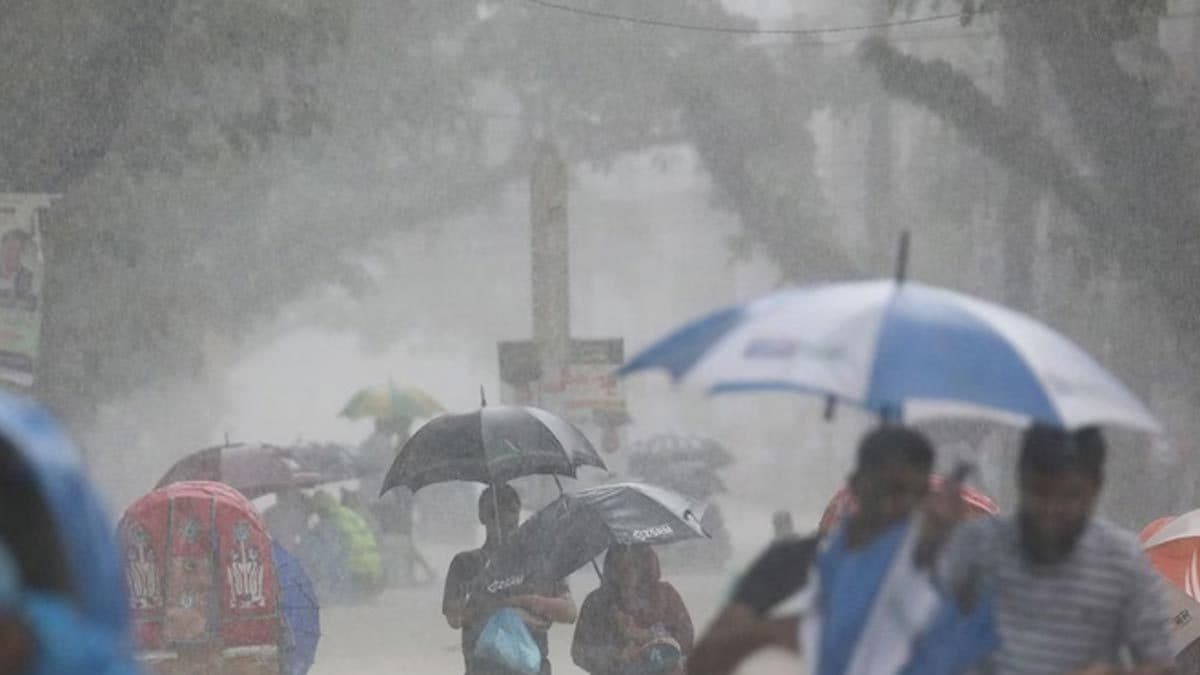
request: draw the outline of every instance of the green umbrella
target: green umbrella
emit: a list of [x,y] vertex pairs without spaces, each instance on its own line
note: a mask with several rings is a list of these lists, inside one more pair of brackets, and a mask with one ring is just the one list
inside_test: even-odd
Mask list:
[[444,412],[443,406],[428,393],[420,389],[411,387],[399,388],[390,383],[383,387],[371,387],[360,390],[353,395],[339,415],[354,420],[369,418],[385,420],[411,420],[421,418],[428,418]]

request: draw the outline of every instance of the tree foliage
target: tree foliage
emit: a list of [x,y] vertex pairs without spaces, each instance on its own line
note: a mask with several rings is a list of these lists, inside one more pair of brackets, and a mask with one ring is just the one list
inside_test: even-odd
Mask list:
[[[1185,341],[1197,337],[1197,295],[1190,281],[1200,270],[1195,229],[1200,219],[1196,190],[1200,176],[1194,153],[1198,138],[1186,112],[1191,98],[1177,96],[1178,77],[1165,77],[1160,66],[1169,59],[1144,33],[1163,9],[1163,2],[1023,3],[1013,1],[988,3],[989,11],[1001,12],[1006,28],[1002,33],[1008,50],[1032,50],[1038,55],[1066,112],[1067,138],[1052,138],[1022,122],[993,102],[971,79],[944,60],[919,60],[882,41],[868,41],[861,55],[880,72],[888,91],[930,109],[1012,172],[1030,176],[1051,189],[1058,200],[1073,211],[1088,234],[1087,247],[1097,258],[1114,259],[1150,300],[1161,306]],[[1200,363],[1188,361],[1193,374]]]
[[[0,155],[0,177],[12,187],[65,192],[61,216],[47,232],[49,265],[42,394],[83,425],[98,403],[128,394],[162,378],[185,378],[202,371],[209,342],[237,338],[293,300],[331,283],[355,292],[371,282],[360,261],[374,242],[401,228],[422,227],[482,205],[526,173],[533,139],[552,136],[569,159],[604,166],[623,153],[679,143],[694,144],[720,191],[719,203],[738,214],[746,227],[742,249],[764,251],[791,277],[847,269],[829,235],[833,221],[818,184],[809,116],[843,87],[819,59],[802,59],[728,36],[651,30],[548,13],[520,3],[294,0],[83,3],[75,0],[18,3],[19,24],[27,67],[13,74],[13,96],[0,103]],[[715,0],[698,0],[682,5],[685,20],[736,22]],[[283,186],[323,195],[321,209],[297,210],[274,199]],[[628,1],[622,9],[644,13],[645,5]],[[339,204],[356,217],[338,218]]]
[[[879,39],[865,42],[861,56],[878,71],[888,92],[921,106],[953,126],[967,140],[1014,175],[1024,176],[1049,190],[1057,202],[1070,210],[1081,229],[1076,259],[1056,261],[1097,272],[1096,260],[1111,265],[1128,290],[1126,301],[1114,294],[1091,295],[1092,307],[1080,289],[1062,289],[1068,321],[1091,322],[1106,316],[1103,330],[1116,347],[1109,356],[1117,370],[1144,394],[1158,387],[1184,393],[1193,403],[1200,398],[1195,382],[1200,369],[1200,294],[1194,281],[1200,274],[1200,202],[1197,197],[1200,177],[1196,151],[1200,138],[1194,119],[1195,83],[1176,70],[1157,40],[1157,23],[1167,7],[1161,0],[1029,3],[1018,0],[991,0],[982,4],[966,3],[966,22],[981,20],[979,12],[994,13],[1008,56],[1033,54],[1057,103],[1036,112],[1054,118],[1040,128],[1028,123],[1028,116],[995,103],[974,80],[946,60],[917,58]],[[1132,524],[1182,505],[1193,492],[1181,483],[1145,499],[1145,483],[1128,479],[1115,492]],[[1150,337],[1138,317],[1159,319],[1172,335]],[[1137,440],[1135,455],[1141,463],[1145,440]],[[1134,475],[1128,458],[1122,460],[1126,477]]]

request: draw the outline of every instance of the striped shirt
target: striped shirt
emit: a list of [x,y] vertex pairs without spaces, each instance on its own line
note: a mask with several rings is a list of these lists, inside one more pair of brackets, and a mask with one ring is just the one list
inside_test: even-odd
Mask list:
[[980,519],[963,524],[950,539],[939,562],[939,576],[953,588],[973,570],[995,593],[995,605],[1001,645],[991,658],[987,672],[997,675],[1062,675],[1096,663],[1120,665],[1124,653],[1137,665],[1168,665],[1173,661],[1167,633],[1168,612],[1159,576],[1151,568],[1135,538],[1106,521],[1093,519],[1066,560],[1052,565],[1035,565],[1024,560],[1016,518]]

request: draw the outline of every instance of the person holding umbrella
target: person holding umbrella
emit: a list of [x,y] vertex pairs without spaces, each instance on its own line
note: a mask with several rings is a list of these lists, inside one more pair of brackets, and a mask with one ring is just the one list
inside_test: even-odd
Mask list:
[[[734,595],[693,651],[688,667],[690,675],[725,675],[734,671],[743,659],[768,646],[803,652],[817,675],[959,674],[976,665],[996,645],[987,596],[966,616],[934,583],[929,566],[921,564],[916,553],[925,545],[925,531],[914,514],[927,496],[934,455],[930,444],[919,432],[899,426],[882,426],[863,438],[850,484],[860,508],[826,537],[783,540],[769,549],[738,582]],[[807,590],[807,606],[798,615],[770,618],[770,611],[802,588]]]
[[495,554],[517,529],[521,507],[520,496],[507,482],[524,476],[547,475],[575,478],[581,466],[607,469],[592,444],[574,425],[541,409],[517,406],[488,407],[481,391],[481,408],[472,413],[443,415],[427,423],[404,444],[385,477],[381,492],[403,487],[415,492],[429,485],[454,481],[484,483],[487,487],[480,496],[477,514],[487,533],[483,547],[461,553],[452,561],[445,583],[443,613],[450,627],[461,630],[464,658],[468,674],[499,672],[492,665],[473,658],[490,620],[504,609],[518,610],[541,655],[541,673],[549,673],[546,633],[551,623],[573,623],[577,610],[561,574],[528,581],[511,582],[508,577],[483,583],[484,572],[495,563]]
[[[577,663],[595,673],[632,673],[645,666],[647,673],[677,671],[692,642],[692,631],[687,612],[674,589],[661,581],[657,558],[651,548],[708,537],[702,525],[703,506],[666,488],[637,482],[619,482],[566,493],[531,516],[496,550],[478,584],[487,587],[546,584],[566,577],[590,563],[602,580],[601,589],[587,598],[572,653]],[[607,552],[604,574],[593,561]]]
[[694,629],[689,613],[676,589],[670,584],[661,580],[658,559],[653,549],[645,545],[618,545],[610,548],[605,558],[601,587],[587,596],[582,606],[572,648],[572,658],[578,666],[592,675],[683,675],[685,659],[694,642]]
[[446,577],[443,600],[443,613],[449,626],[462,632],[462,647],[467,675],[509,675],[493,664],[481,662],[473,658],[478,640],[488,619],[502,608],[509,607],[518,611],[542,654],[541,675],[551,675],[551,666],[548,656],[548,630],[553,623],[573,624],[577,616],[577,609],[565,580],[506,586],[498,583],[480,587],[478,581],[488,566],[492,555],[518,528],[521,506],[520,496],[510,485],[500,484],[485,489],[478,500],[479,518],[486,531],[486,540],[481,548],[459,553],[453,558]]

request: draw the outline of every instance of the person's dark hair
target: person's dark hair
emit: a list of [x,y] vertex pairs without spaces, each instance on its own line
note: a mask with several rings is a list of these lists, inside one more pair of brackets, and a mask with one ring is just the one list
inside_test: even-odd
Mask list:
[[478,501],[478,511],[481,519],[487,514],[491,513],[493,509],[498,507],[498,511],[502,513],[508,511],[519,511],[521,507],[521,499],[519,493],[511,486],[507,484],[501,484],[494,487],[489,485],[481,494]]
[[931,470],[934,462],[934,451],[931,443],[923,434],[911,428],[886,424],[873,430],[863,437],[859,445],[857,455],[856,473],[871,473],[881,468],[898,464],[909,465],[922,470]]
[[1029,471],[1040,474],[1057,474],[1069,471],[1079,471],[1098,481],[1102,479],[1106,453],[1106,445],[1100,430],[1095,427],[1088,427],[1072,432],[1042,424],[1034,424],[1024,432],[1018,466],[1020,472]]
[[76,597],[76,592],[58,527],[44,498],[35,475],[18,449],[7,439],[0,435],[0,489],[2,496],[0,508],[0,540],[10,549],[24,588]]
[[794,531],[794,523],[792,515],[788,510],[779,510],[774,513],[772,517],[772,523],[773,527],[777,533],[782,532],[790,532]]

